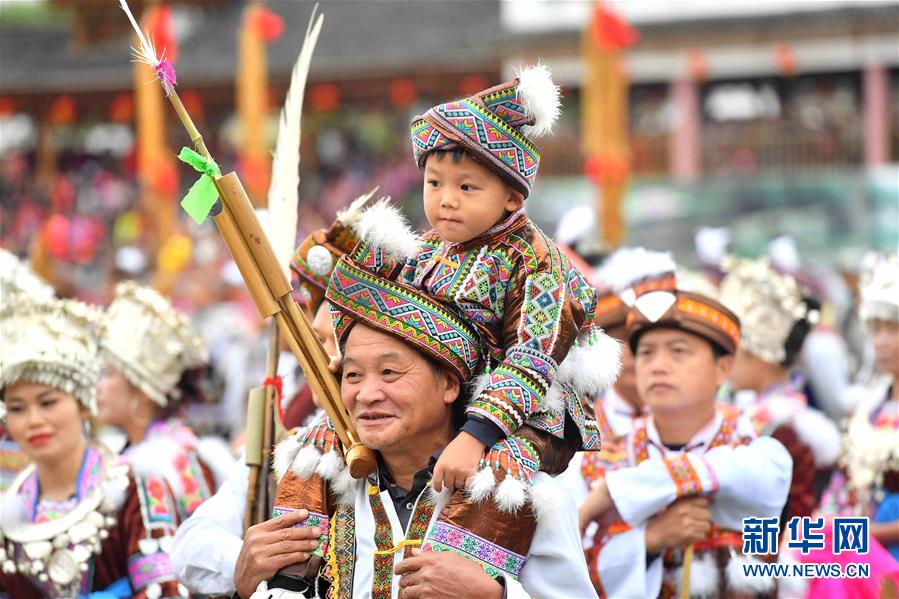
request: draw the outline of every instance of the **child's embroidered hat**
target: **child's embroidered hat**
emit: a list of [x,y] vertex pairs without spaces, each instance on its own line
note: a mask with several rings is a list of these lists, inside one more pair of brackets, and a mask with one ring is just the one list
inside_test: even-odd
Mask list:
[[331,303],[335,333],[340,343],[345,341],[353,325],[358,322],[398,338],[447,367],[458,376],[463,385],[476,373],[480,358],[479,338],[475,330],[449,306],[416,289],[395,281],[399,269],[418,246],[420,240],[405,226],[405,220],[400,212],[385,202],[380,202],[364,212],[354,230],[361,240],[353,251],[338,261],[331,275],[325,298]]
[[477,93],[470,97],[438,105],[413,120],[411,131],[414,157],[419,167],[423,169],[427,155],[432,151],[462,148],[502,178],[512,184],[527,198],[535,179],[541,155],[530,139],[550,133],[560,111],[560,89],[553,83],[549,68],[542,63],[522,70],[516,79]]

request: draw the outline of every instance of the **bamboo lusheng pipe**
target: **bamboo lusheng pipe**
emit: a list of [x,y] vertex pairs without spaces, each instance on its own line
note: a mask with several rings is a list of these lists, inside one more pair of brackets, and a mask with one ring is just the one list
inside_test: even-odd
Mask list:
[[[312,391],[321,399],[322,406],[331,420],[344,448],[345,456],[351,475],[357,478],[371,473],[377,464],[374,453],[360,443],[342,401],[338,383],[328,368],[329,358],[306,317],[290,296],[291,288],[277,262],[267,238],[263,233],[237,175],[230,173],[216,178],[215,183],[223,205],[222,211],[214,218],[263,316],[274,316],[278,326],[307,376]],[[283,295],[272,297],[273,288],[283,290]],[[259,263],[268,263],[269,268],[263,270]]]
[[[343,405],[336,382],[327,367],[328,361],[322,346],[313,332],[307,318],[296,307],[290,295],[291,287],[278,264],[267,238],[263,234],[245,192],[236,175],[232,173],[223,177],[215,177],[215,183],[224,209],[214,217],[263,317],[275,315],[278,325],[288,342],[310,380],[313,392],[317,393],[344,446],[346,460],[352,476],[358,477],[372,472],[376,465],[374,453],[360,444]],[[174,88],[174,80],[169,81],[157,72],[165,87],[169,99],[197,151],[212,163],[212,158],[200,134]],[[132,23],[141,42],[140,54],[147,63],[159,68],[160,62],[142,34],[124,0],[122,6]],[[285,307],[290,318],[284,313]]]
[[[269,482],[272,448],[274,444],[274,423],[278,400],[276,387],[272,384],[267,384],[264,391],[263,428],[263,433],[261,449],[262,457],[260,467],[257,471],[257,485],[260,479],[265,482],[259,486],[261,493],[256,496],[256,522],[265,522],[271,515],[271,506],[269,505],[273,498]],[[280,353],[278,347],[279,328],[273,320],[270,329],[266,368],[266,382],[273,381],[277,375],[278,359]]]
[[250,390],[248,395],[247,418],[246,454],[245,461],[249,468],[249,472],[247,492],[247,507],[244,516],[244,532],[255,523],[254,519],[256,515],[255,510],[248,507],[257,505],[258,491],[258,484],[262,462],[263,426],[262,420],[265,416],[264,412],[265,402],[265,390],[259,386]]

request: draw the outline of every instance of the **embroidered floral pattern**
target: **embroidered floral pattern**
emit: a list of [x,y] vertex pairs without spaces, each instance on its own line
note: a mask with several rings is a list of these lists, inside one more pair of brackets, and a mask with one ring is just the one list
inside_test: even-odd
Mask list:
[[134,590],[140,590],[153,583],[165,582],[174,579],[174,572],[168,554],[161,552],[148,555],[135,555],[130,557],[128,561],[128,571]]
[[494,578],[501,575],[507,575],[516,580],[526,560],[526,557],[510,551],[468,531],[447,523],[436,522],[423,546],[424,551],[452,551],[479,563],[490,576]]

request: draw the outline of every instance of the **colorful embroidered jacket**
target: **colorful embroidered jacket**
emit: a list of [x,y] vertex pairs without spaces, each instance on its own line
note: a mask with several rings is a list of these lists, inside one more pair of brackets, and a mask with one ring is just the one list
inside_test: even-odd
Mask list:
[[182,521],[187,519],[201,503],[213,495],[217,487],[213,471],[201,457],[199,451],[199,441],[193,431],[179,419],[172,418],[167,420],[157,420],[149,426],[141,442],[124,450],[121,457],[124,462],[130,463],[137,473],[149,475],[164,476],[177,500],[179,516]]
[[188,591],[176,581],[167,552],[178,524],[177,512],[168,487],[163,480],[135,478],[128,466],[117,463],[116,457],[103,446],[87,446],[76,486],[76,495],[68,501],[39,500],[38,478],[34,467],[30,466],[21,473],[7,493],[6,499],[17,498],[22,514],[4,513],[2,531],[3,565],[0,574],[0,591],[18,599],[45,597],[74,598],[85,594],[107,590],[115,596],[139,598],[188,597]]
[[478,563],[489,575],[504,579],[505,595],[508,599],[531,597],[594,597],[584,561],[580,558],[580,541],[576,523],[576,510],[571,498],[554,490],[552,479],[544,473],[537,473],[532,484],[543,496],[547,510],[543,517],[529,508],[520,510],[512,517],[496,518],[498,508],[485,501],[480,523],[495,536],[493,542],[464,528],[448,525],[437,518],[450,498],[432,493],[429,482],[424,484],[414,499],[403,497],[410,512],[405,526],[399,516],[391,492],[389,479],[381,470],[363,481],[350,478],[333,430],[322,424],[308,428],[301,441],[302,450],[295,454],[278,486],[273,512],[277,516],[297,509],[297,504],[306,507],[311,514],[300,526],[317,526],[327,531],[314,554],[325,559],[320,574],[329,587],[329,598],[369,597],[375,599],[396,599],[399,595],[399,578],[394,572],[395,566],[418,546],[427,551],[451,551]]
[[[526,423],[562,438],[564,428],[564,414],[552,414],[543,401],[556,376],[559,365],[566,356],[583,328],[592,322],[596,304],[596,292],[551,240],[527,217],[522,209],[477,238],[458,244],[442,241],[435,232],[427,234],[417,255],[406,262],[400,274],[401,280],[457,307],[482,335],[485,356],[489,356],[488,378],[481,394],[471,399],[467,413],[495,426],[500,438],[509,435]],[[599,448],[599,436],[592,418],[586,416],[573,393],[566,400],[568,411],[579,427],[585,449]]]
[[623,451],[615,454],[614,460],[602,468],[615,509],[601,521],[592,547],[586,551],[588,569],[600,595],[612,597],[676,597],[682,578],[683,548],[668,549],[658,556],[647,555],[645,537],[647,522],[678,498],[707,494],[711,499],[712,527],[706,539],[695,544],[690,594],[708,597],[731,597],[747,591],[746,581],[726,575],[728,560],[742,551],[742,519],[750,517],[779,517],[786,500],[791,476],[791,458],[781,444],[769,438],[756,438],[750,422],[731,406],[720,404],[713,419],[679,451],[664,447],[650,416],[641,417],[628,437]]

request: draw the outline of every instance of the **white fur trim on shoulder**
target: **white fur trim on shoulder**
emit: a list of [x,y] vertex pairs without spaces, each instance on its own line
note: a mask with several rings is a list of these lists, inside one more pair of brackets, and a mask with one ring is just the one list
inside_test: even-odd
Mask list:
[[338,497],[338,502],[342,505],[350,507],[355,504],[355,497],[360,487],[363,483],[365,479],[354,479],[350,473],[349,468],[342,468],[331,486]]
[[304,479],[308,479],[315,471],[322,457],[322,453],[315,447],[310,445],[302,448],[297,453],[292,463],[291,468],[294,474]]
[[534,124],[522,127],[522,132],[529,137],[540,137],[551,133],[553,127],[561,112],[561,89],[552,81],[552,73],[547,65],[541,62],[536,65],[524,68],[518,73],[519,82],[517,93],[527,114],[535,119]]
[[809,447],[812,452],[816,467],[821,468],[829,467],[836,463],[841,451],[841,434],[836,424],[829,418],[821,412],[812,408],[807,408],[796,415],[793,424],[799,439]]
[[279,483],[291,465],[300,449],[299,440],[296,435],[292,435],[276,444],[273,454],[272,468]]
[[379,187],[377,186],[368,192],[356,198],[346,209],[338,211],[336,215],[336,220],[346,227],[354,227],[358,222],[361,217],[364,208],[368,202],[378,191]]
[[127,460],[136,476],[142,478],[163,478],[168,483],[176,497],[181,497],[184,493],[182,479],[175,466],[176,461],[185,451],[182,446],[173,440],[161,436],[150,440],[142,442],[127,452]]
[[594,339],[592,344],[582,338],[577,347],[573,347],[560,365],[557,376],[557,381],[571,386],[578,394],[591,395],[598,395],[613,384],[618,378],[621,367],[620,359],[622,348],[621,343],[598,329],[593,333]]
[[323,455],[318,464],[315,471],[323,479],[329,481],[334,481],[345,465],[343,461],[336,451],[332,449]]
[[403,261],[412,256],[417,252],[421,242],[420,238],[410,227],[407,220],[400,210],[389,202],[389,198],[383,198],[362,213],[354,228],[360,239],[384,251],[394,260]]
[[202,463],[212,471],[215,480],[216,490],[227,480],[235,462],[235,458],[231,452],[228,444],[221,437],[208,436],[200,438],[197,445],[197,453]]

